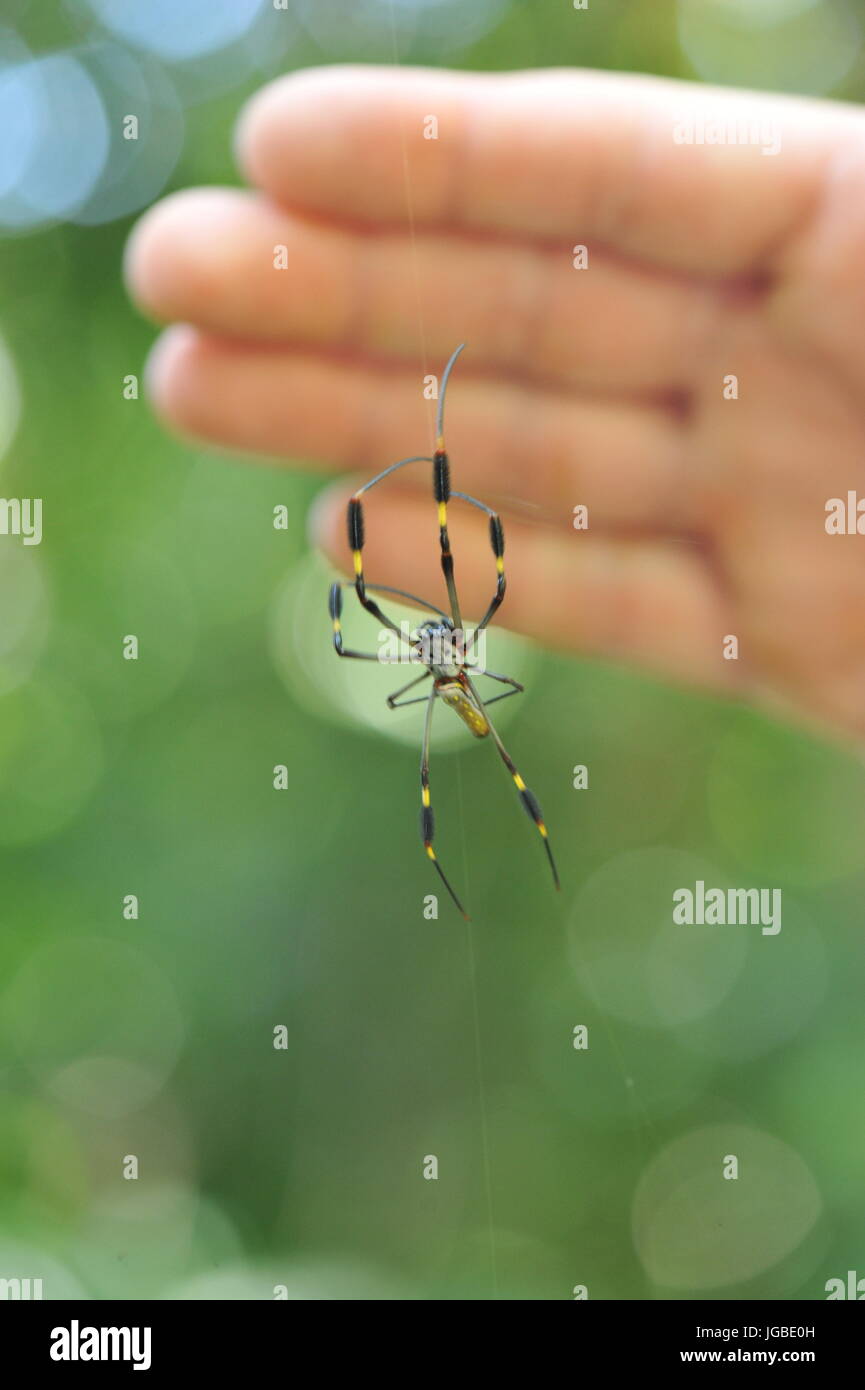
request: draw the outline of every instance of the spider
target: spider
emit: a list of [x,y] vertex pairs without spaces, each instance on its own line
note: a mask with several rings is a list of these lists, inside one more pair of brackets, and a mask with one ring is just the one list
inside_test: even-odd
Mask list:
[[[438,405],[434,456],[411,456],[390,465],[354,493],[347,506],[348,541],[353,554],[355,580],[333,582],[330,590],[329,605],[335,651],[340,657],[364,660],[420,663],[426,669],[416,678],[386,698],[389,709],[425,702],[426,710],[420,767],[421,806],[420,829],[424,848],[458,910],[468,919],[468,915],[443,869],[433,846],[435,825],[430,796],[429,763],[432,714],[437,698],[452,709],[477,739],[490,737],[512,778],[522,804],[541,835],[556,889],[561,887],[540,805],[521,777],[488,715],[490,704],[523,691],[524,687],[512,678],[483,669],[482,674],[512,688],[483,701],[469,673],[469,657],[478,634],[487,627],[505,597],[504,534],[500,516],[486,504],[466,494],[451,490],[449,461],[444,442],[443,425],[445,394],[452,367],[466,344],[459,345],[444,369]],[[441,562],[451,611],[450,615],[436,605],[398,588],[367,584],[363,569],[364,523],[361,496],[403,466],[420,462],[433,464],[433,492],[437,504]],[[486,513],[497,575],[496,590],[479,625],[466,636],[463,629],[447,526],[448,503],[454,496]],[[399,657],[346,649],[343,644],[341,620],[344,589],[353,586],[361,606],[409,648]],[[370,592],[398,596],[437,616],[422,623],[411,635],[399,627],[370,596]],[[431,677],[430,693],[406,700],[398,698]]]

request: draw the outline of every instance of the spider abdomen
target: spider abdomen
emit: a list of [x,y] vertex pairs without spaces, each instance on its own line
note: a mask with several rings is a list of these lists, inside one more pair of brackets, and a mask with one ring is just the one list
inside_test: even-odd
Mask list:
[[488,721],[482,709],[478,706],[458,679],[439,678],[436,683],[436,692],[450,708],[456,712],[475,737],[482,738],[489,734],[490,728]]

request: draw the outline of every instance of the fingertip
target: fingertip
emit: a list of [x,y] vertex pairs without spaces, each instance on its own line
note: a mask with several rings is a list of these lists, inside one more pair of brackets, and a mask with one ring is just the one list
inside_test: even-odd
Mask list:
[[235,247],[250,218],[250,194],[228,188],[202,187],[177,192],[161,200],[139,220],[128,240],[124,256],[124,273],[129,294],[141,310],[160,323],[173,318],[195,316],[223,292]]
[[[246,102],[236,121],[233,137],[234,159],[239,170],[252,184],[264,186],[273,182],[292,136],[294,119],[302,116],[304,106],[323,98],[329,87],[332,95],[334,85],[346,81],[348,74],[359,70],[349,65],[326,65],[303,69],[281,76],[262,87]],[[303,141],[304,130],[299,122],[296,128],[298,140]]]
[[156,319],[165,317],[176,294],[179,270],[187,258],[183,255],[190,238],[190,223],[196,224],[195,207],[204,190],[184,190],[161,199],[139,219],[128,238],[124,253],[123,270],[126,286],[131,298],[144,313]]
[[122,274],[127,293],[138,309],[148,317],[156,318],[155,301],[152,294],[156,272],[157,259],[154,255],[155,246],[153,232],[158,226],[158,214],[162,204],[157,204],[155,208],[151,208],[137,221],[128,237],[123,251]]
[[254,184],[259,182],[261,173],[260,154],[268,130],[273,120],[274,88],[280,87],[288,79],[283,77],[258,90],[244,105],[235,123],[232,139],[233,156],[236,167],[247,180]]
[[241,111],[234,128],[233,146],[236,165],[248,182],[284,200],[304,204],[332,188],[335,172],[346,158],[349,136],[360,134],[369,157],[373,157],[381,110],[407,90],[414,93],[420,79],[435,80],[434,70],[414,68],[407,72],[394,66],[346,63],[304,68],[275,79],[253,95]]
[[189,433],[185,407],[188,403],[190,370],[199,345],[199,336],[194,328],[180,323],[164,331],[156,341],[145,363],[144,376],[145,390],[155,412],[163,423],[179,433]]

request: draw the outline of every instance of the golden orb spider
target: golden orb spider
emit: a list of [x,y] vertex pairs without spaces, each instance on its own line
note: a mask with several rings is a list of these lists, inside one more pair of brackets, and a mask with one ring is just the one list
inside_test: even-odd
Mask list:
[[[333,582],[328,601],[337,656],[354,659],[417,663],[424,665],[423,673],[386,698],[390,709],[417,703],[427,704],[420,769],[421,803],[420,827],[423,846],[457,908],[468,919],[465,909],[444,872],[433,848],[435,825],[430,796],[429,760],[432,713],[437,697],[455,711],[476,738],[490,737],[513,780],[522,804],[541,835],[556,889],[560,883],[540,805],[519,773],[489,717],[488,708],[495,701],[523,691],[524,687],[512,678],[485,670],[480,673],[513,688],[484,702],[470,676],[468,658],[479,634],[486,628],[505,597],[504,534],[501,519],[489,506],[466,494],[451,490],[449,461],[444,442],[443,427],[445,393],[451,369],[466,344],[458,346],[444,369],[438,406],[434,456],[411,456],[389,466],[356,491],[347,505],[348,542],[353,554],[355,580]],[[366,583],[363,567],[364,523],[361,496],[397,470],[417,461],[433,464],[433,492],[437,504],[441,561],[451,611],[450,615],[436,605],[400,589]],[[463,628],[447,525],[448,502],[455,497],[483,511],[489,518],[489,536],[496,564],[496,589],[479,624],[466,635]],[[342,589],[353,586],[360,604],[408,649],[402,655],[393,657],[345,649],[341,631]],[[438,616],[422,623],[412,635],[397,625],[370,596],[370,592],[398,596]],[[400,701],[399,697],[431,677],[430,694]]]

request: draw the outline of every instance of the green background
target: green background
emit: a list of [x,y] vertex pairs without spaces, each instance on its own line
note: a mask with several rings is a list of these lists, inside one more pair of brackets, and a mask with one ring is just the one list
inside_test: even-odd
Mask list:
[[[552,894],[539,845],[492,750],[445,726],[433,749],[441,849],[475,913],[469,929],[441,897],[438,921],[423,918],[424,895],[438,890],[417,840],[417,762],[422,710],[401,716],[393,733],[381,713],[382,673],[333,659],[326,610],[328,567],[309,552],[304,519],[321,479],[230,460],[168,439],[142,399],[124,400],[123,377],[140,372],[155,332],[130,307],[120,277],[131,216],[92,227],[64,223],[5,237],[0,250],[0,328],[21,386],[22,419],[4,460],[4,496],[42,496],[45,534],[40,548],[0,537],[0,1277],[42,1277],[46,1296],[271,1298],[278,1283],[294,1298],[569,1298],[579,1284],[594,1298],[822,1298],[825,1280],[865,1268],[862,932],[865,773],[860,762],[750,712],[591,663],[550,656],[498,631],[489,639],[490,666],[524,675],[529,693],[500,707],[508,745],[543,804],[562,869],[562,897]],[[562,0],[503,5],[488,31],[462,44],[458,15],[401,45],[401,61],[496,69],[568,64],[704,77],[671,3],[595,3],[579,14]],[[857,99],[864,83],[860,48],[829,64],[852,13],[842,4],[773,5],[763,31],[705,4],[684,6],[722,81]],[[226,56],[223,90],[187,101],[185,146],[167,187],[238,180],[230,155],[232,125],[245,96],[277,71],[335,59],[390,60],[388,26],[354,43],[348,6],[328,6],[345,21],[340,45],[304,38],[252,74]],[[671,893],[696,881],[783,889],[783,929],[671,927]],[[81,41],[81,6],[12,4],[11,18],[36,52]],[[740,1180],[721,1180],[725,1154],[739,1155]],[[121,659],[125,634],[138,635],[139,661]],[[139,895],[139,920],[123,919],[123,897]],[[588,765],[589,789],[572,788],[574,765]],[[123,1179],[124,1155],[139,1157],[138,1181]],[[275,765],[288,766],[288,790],[273,789]],[[577,1025],[589,1026],[588,1051],[572,1046]],[[278,504],[289,507],[288,531],[272,526]],[[423,1179],[425,1156],[438,1157],[438,1180]]]

